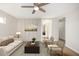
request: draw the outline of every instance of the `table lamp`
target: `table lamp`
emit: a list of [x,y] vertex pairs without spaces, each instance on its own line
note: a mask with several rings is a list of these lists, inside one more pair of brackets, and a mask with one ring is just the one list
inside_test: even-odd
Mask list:
[[21,32],[16,32],[17,38],[21,38],[20,37]]

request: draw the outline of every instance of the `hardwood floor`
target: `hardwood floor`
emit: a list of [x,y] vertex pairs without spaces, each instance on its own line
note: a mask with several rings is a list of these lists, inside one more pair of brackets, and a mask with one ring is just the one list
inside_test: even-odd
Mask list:
[[[40,42],[40,53],[38,54],[28,54],[30,53],[26,54],[24,52],[24,44],[11,55],[12,56],[50,56],[50,54],[49,54],[47,49],[44,45],[44,44]],[[79,56],[79,54],[78,54],[70,49],[66,47],[64,49],[64,56]],[[51,56],[56,56],[52,54]],[[55,55],[58,56],[60,55]]]
[[79,56],[79,54],[72,50],[66,47],[64,49],[64,55],[67,56]]
[[50,53],[51,56],[79,56],[79,54],[70,49],[66,47],[65,47],[63,51],[63,55],[60,53],[62,52],[57,51],[55,52],[53,51],[54,52],[50,51]]
[[39,54],[35,54],[31,53],[33,54],[29,53],[24,53],[24,45],[26,44],[23,45],[12,54],[11,56],[49,56],[48,51],[47,53],[47,48],[44,46],[45,45],[40,42],[40,53]]

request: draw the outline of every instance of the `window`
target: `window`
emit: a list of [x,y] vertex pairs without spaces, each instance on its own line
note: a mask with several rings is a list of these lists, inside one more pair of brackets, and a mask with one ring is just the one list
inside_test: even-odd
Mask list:
[[6,24],[6,18],[4,17],[0,17],[0,23],[5,24]]

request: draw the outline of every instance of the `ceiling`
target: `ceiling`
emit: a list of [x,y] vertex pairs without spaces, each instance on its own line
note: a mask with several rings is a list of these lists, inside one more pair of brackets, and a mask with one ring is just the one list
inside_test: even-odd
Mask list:
[[45,17],[43,18],[52,17],[56,17],[68,12],[73,10],[79,8],[79,4],[77,3],[52,3],[51,5],[51,3],[42,7],[43,8],[46,10],[46,13],[45,13],[38,11],[34,14],[32,14],[32,12],[33,8],[23,8],[19,7],[25,5],[28,6],[30,5],[30,6],[34,4],[30,3],[0,3],[0,9],[13,16],[17,18],[41,18]]

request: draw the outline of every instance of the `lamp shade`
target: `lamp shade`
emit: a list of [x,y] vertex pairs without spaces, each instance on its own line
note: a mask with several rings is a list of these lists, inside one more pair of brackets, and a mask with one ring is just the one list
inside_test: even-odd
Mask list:
[[16,34],[20,35],[22,33],[20,32],[16,32]]

